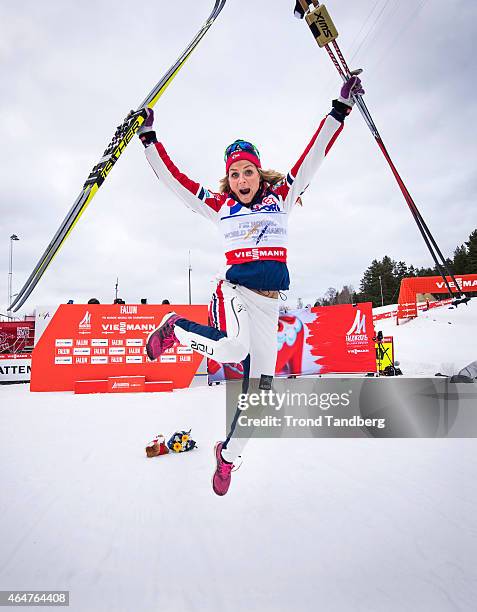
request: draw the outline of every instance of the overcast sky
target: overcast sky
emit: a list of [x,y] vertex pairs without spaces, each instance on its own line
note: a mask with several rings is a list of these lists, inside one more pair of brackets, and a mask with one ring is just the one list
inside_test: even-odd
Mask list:
[[[3,2],[0,7],[0,54],[2,69],[1,121],[0,314],[6,311],[10,235],[16,233],[21,239],[13,244],[14,293],[19,290],[56,231],[118,125],[131,108],[136,108],[187,44],[210,11],[213,0],[153,1],[132,4],[118,1],[26,0],[19,4]],[[365,99],[384,140],[422,214],[446,256],[476,228],[476,88],[475,75],[477,3],[472,0],[329,0],[327,6],[340,33],[339,44],[353,67],[364,67]],[[174,161],[187,174],[215,191],[224,172],[223,150],[234,138],[246,138],[258,145],[264,166],[287,172],[302,151],[339,90],[340,80],[325,51],[318,48],[305,23],[293,18],[294,0],[229,0],[217,21],[156,106],[156,129]],[[131,304],[146,296],[151,304],[168,297],[172,303],[187,303],[188,249],[191,253],[193,303],[208,303],[214,276],[223,263],[221,239],[213,225],[192,212],[160,184],[147,163],[140,143],[134,138],[20,313],[31,312],[37,304],[54,304],[71,299],[82,303],[92,296],[111,303],[119,277],[119,295]],[[296,208],[290,220],[289,265],[293,282],[287,300],[293,306],[299,296],[307,303],[322,295],[330,286],[357,285],[371,260],[386,255],[418,266],[431,265],[431,258],[379,149],[356,109],[306,194],[303,209]]]

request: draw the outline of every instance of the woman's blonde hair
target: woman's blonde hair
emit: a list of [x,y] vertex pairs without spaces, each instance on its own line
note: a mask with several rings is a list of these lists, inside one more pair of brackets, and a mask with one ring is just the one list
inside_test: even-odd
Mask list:
[[[271,186],[285,178],[285,175],[275,170],[264,170],[260,168],[257,168],[260,176],[260,187],[263,183],[267,183]],[[228,175],[227,175],[221,179],[219,185],[219,193],[230,193],[231,189],[230,184],[228,179]]]

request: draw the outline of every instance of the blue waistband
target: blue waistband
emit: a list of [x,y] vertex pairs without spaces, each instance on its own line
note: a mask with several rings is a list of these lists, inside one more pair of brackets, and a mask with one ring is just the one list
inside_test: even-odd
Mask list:
[[289,290],[290,281],[289,272],[286,263],[270,260],[233,264],[227,271],[226,278],[229,282],[243,286],[250,289],[255,289],[272,291]]

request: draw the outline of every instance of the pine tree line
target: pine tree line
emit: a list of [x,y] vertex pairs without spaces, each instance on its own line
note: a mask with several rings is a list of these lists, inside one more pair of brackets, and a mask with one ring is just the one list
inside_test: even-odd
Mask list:
[[[381,261],[375,259],[366,270],[360,282],[359,291],[355,292],[354,288],[350,285],[346,285],[339,291],[333,287],[329,288],[323,297],[316,299],[315,306],[322,306],[338,304],[371,301],[374,307],[396,303],[398,298],[401,280],[405,277],[428,276],[438,276],[440,272],[435,268],[423,267],[417,268],[412,265],[408,266],[404,261],[396,261],[385,255]],[[453,274],[477,274],[477,228],[469,236],[468,240],[454,250],[453,259],[447,258],[446,263]]]

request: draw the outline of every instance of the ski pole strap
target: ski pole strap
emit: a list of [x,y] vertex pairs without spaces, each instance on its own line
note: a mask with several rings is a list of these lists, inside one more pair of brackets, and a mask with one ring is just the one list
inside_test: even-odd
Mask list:
[[352,108],[346,104],[336,99],[332,101],[332,110],[329,114],[335,118],[339,122],[343,123],[347,115],[351,112]]
[[144,146],[146,148],[152,144],[158,142],[157,136],[155,131],[150,131],[139,135],[140,140]]

